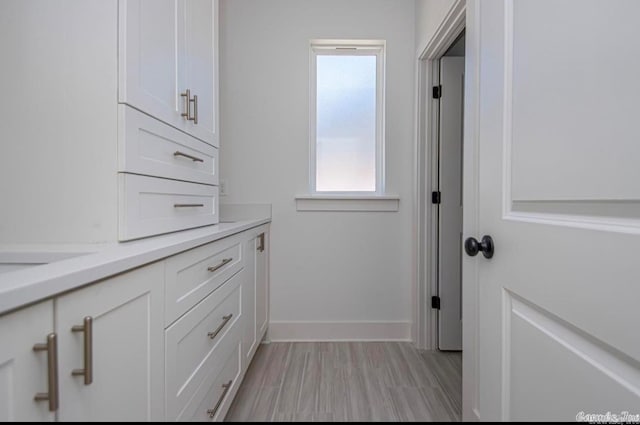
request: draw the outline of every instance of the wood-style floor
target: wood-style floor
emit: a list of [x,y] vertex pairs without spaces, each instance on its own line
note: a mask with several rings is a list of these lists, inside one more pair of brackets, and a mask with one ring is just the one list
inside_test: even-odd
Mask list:
[[459,421],[461,414],[461,353],[423,352],[416,350],[409,343],[379,342],[328,342],[324,343],[272,343],[259,348],[227,415],[226,421],[329,421]]

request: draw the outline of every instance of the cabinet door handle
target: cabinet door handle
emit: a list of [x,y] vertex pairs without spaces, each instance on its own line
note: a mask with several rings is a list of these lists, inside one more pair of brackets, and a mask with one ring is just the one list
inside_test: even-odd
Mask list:
[[215,266],[208,267],[207,271],[208,270],[210,272],[214,272],[221,268],[232,261],[233,261],[233,258],[225,258],[227,259],[223,259],[221,263]]
[[265,233],[263,233],[258,236],[260,242],[257,248],[258,251],[263,252],[265,248]]
[[179,208],[196,207],[204,207],[204,204],[174,204],[174,208]]
[[193,117],[189,119],[192,120],[197,126],[198,122],[198,96],[196,95],[194,95],[190,102],[193,102],[194,104],[193,110],[194,112]]
[[191,120],[191,112],[190,108],[191,100],[191,94],[190,89],[186,89],[186,91],[185,92],[180,94],[181,96],[185,98],[185,112],[182,113],[181,116],[186,118],[187,120]]
[[214,418],[214,417],[217,412],[231,386],[233,381],[229,380],[227,383],[222,385],[223,389],[223,391],[221,395],[213,409],[208,409],[207,411],[208,416],[209,414],[209,418]]
[[47,351],[48,375],[48,393],[37,393],[34,398],[35,401],[49,401],[49,411],[54,412],[58,409],[59,405],[58,372],[57,349],[57,337],[56,333],[52,333],[47,336],[47,340],[46,344],[35,344],[33,350],[37,352],[42,351]]
[[204,160],[200,158],[184,153],[180,151],[177,151],[173,153],[174,157],[181,156],[190,159],[195,162],[204,162]]
[[208,337],[213,340],[222,330],[233,316],[233,314],[230,314],[226,316],[223,316],[223,321],[215,331],[211,332],[208,333]]
[[84,376],[84,385],[90,385],[93,380],[93,356],[92,351],[93,343],[92,345],[93,335],[92,329],[93,317],[88,316],[83,319],[83,325],[72,326],[71,332],[84,332],[84,345],[83,349],[84,355],[84,369],[74,369],[72,372],[72,376]]

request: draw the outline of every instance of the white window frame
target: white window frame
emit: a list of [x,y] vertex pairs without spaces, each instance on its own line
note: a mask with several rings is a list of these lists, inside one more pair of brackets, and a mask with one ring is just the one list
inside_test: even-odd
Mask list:
[[[385,194],[385,124],[385,51],[386,44],[384,40],[311,40],[310,47],[310,94],[309,137],[310,141],[309,172],[309,193],[313,196],[333,195],[342,196],[381,196]],[[376,191],[316,191],[316,169],[317,159],[316,155],[317,117],[317,55],[371,56],[373,53],[376,57],[376,154],[376,174]]]

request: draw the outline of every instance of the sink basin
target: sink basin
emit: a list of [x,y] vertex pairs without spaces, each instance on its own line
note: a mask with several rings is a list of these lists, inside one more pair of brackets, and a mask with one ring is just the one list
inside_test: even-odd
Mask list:
[[94,251],[63,251],[53,250],[49,251],[45,250],[0,250],[0,274],[51,263],[84,255],[90,254]]

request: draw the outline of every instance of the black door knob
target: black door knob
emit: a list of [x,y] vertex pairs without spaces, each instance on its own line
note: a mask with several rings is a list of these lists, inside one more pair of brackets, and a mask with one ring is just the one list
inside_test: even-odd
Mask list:
[[470,237],[465,240],[464,247],[466,253],[470,256],[476,256],[478,252],[482,252],[485,258],[489,259],[493,257],[494,251],[494,244],[491,236],[485,235],[479,243],[474,237]]

